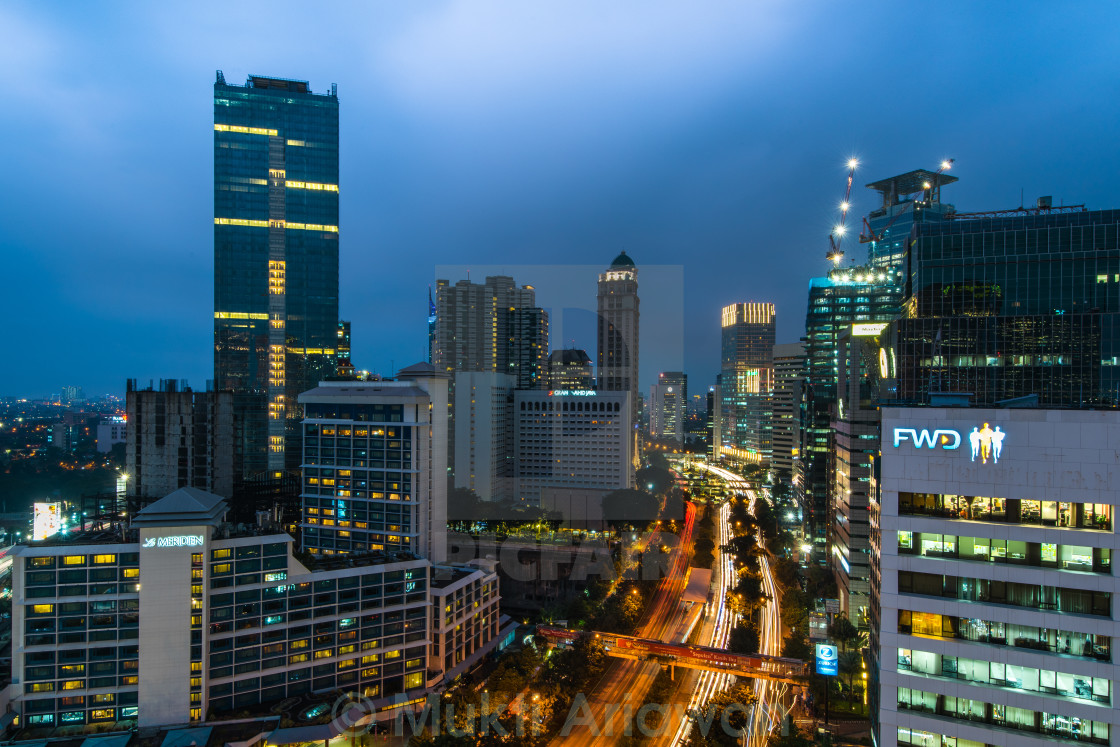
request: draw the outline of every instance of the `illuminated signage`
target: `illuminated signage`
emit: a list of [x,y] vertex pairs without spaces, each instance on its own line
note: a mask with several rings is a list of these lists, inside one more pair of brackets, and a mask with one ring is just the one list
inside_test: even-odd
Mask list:
[[816,673],[820,675],[829,676],[834,676],[838,675],[838,651],[836,646],[828,644],[816,644]]
[[55,503],[35,502],[33,506],[33,522],[32,541],[40,541],[56,534],[62,529],[62,503]]
[[982,427],[974,427],[968,435],[971,448],[971,458],[974,463],[979,456],[982,463],[986,463],[990,460],[997,464],[1002,451],[1002,444],[1006,434],[998,425],[993,429],[985,422]]
[[[934,430],[907,428],[895,428],[893,432],[893,445],[896,449],[906,442],[910,442],[917,449],[925,448],[934,449],[939,446],[946,451],[959,449],[964,439],[959,431],[950,429],[938,429]],[[971,461],[980,461],[984,464],[997,463],[1002,453],[1003,442],[1006,434],[1000,426],[991,427],[989,423],[983,423],[982,426],[976,426],[966,435],[970,445]]]
[[887,323],[856,323],[852,325],[851,336],[874,336],[879,334],[887,325]]
[[887,352],[885,348],[880,348],[879,353],[879,362],[880,374],[883,379],[890,378]]
[[927,447],[932,449],[939,445],[945,450],[954,450],[960,447],[962,438],[956,430],[940,429],[930,431],[926,429],[919,430],[911,428],[895,428],[893,444],[897,449],[904,441],[908,440],[917,448]]
[[172,535],[174,536],[156,537],[152,537],[145,540],[141,547],[145,548],[192,547],[203,545],[204,539],[202,535]]
[[550,390],[547,396],[596,396],[597,392],[594,390]]

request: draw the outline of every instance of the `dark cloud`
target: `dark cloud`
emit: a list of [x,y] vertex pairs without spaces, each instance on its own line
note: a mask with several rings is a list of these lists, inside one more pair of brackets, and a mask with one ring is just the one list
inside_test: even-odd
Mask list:
[[[9,2],[0,7],[0,66],[5,72],[1,159],[0,248],[3,252],[9,357],[0,374],[0,393],[36,393],[74,382],[91,391],[121,390],[125,377],[185,377],[199,383],[211,376],[212,249],[211,88],[216,67],[235,82],[254,72],[307,79],[320,91],[337,82],[342,103],[342,314],[352,320],[356,362],[384,370],[425,354],[427,289],[438,265],[517,267],[521,283],[545,284],[533,267],[590,267],[589,274],[558,306],[578,310],[594,293],[594,273],[624,248],[642,265],[681,267],[684,301],[643,293],[643,320],[678,315],[686,369],[699,392],[718,369],[719,307],[734,301],[769,300],[778,304],[779,342],[801,335],[808,278],[825,270],[825,238],[842,194],[845,159],[859,155],[855,215],[873,206],[864,182],[954,157],[960,182],[944,195],[964,210],[1010,207],[1042,194],[1095,207],[1116,207],[1117,83],[1111,37],[1120,13],[1113,4],[1017,3],[1014,13],[984,4],[712,2],[628,2],[336,4],[324,11],[299,3],[176,6],[142,3],[91,6]],[[643,385],[670,360],[645,359]],[[572,331],[588,326],[572,311]]]

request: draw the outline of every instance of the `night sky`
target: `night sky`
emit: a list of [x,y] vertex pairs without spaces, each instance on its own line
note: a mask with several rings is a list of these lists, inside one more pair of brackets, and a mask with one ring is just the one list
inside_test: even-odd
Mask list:
[[[123,393],[125,378],[186,378],[200,388],[212,374],[213,251],[212,90],[216,68],[238,85],[251,73],[308,80],[317,93],[337,82],[341,109],[341,315],[352,322],[356,365],[385,373],[426,357],[427,286],[438,276],[470,267],[472,279],[506,269],[521,283],[536,284],[564,330],[554,347],[575,343],[593,353],[595,273],[624,248],[642,268],[642,387],[660,370],[685,368],[693,391],[702,392],[719,368],[719,307],[735,301],[774,301],[778,309],[778,342],[793,342],[802,334],[808,277],[826,272],[827,233],[837,217],[849,156],[859,157],[851,225],[876,204],[865,183],[954,157],[957,182],[943,196],[963,211],[1010,208],[1044,195],[1094,208],[1120,207],[1118,3],[1013,3],[663,2],[640,1],[332,3],[40,3],[0,3],[0,243],[6,351],[0,371],[0,395],[39,395],[75,383],[87,393]],[[866,256],[849,234],[848,257]]]

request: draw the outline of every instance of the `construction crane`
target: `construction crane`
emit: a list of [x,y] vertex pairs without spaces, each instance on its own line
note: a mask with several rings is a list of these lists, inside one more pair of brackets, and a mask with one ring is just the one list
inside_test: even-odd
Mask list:
[[853,184],[855,170],[858,165],[858,159],[852,158],[847,163],[849,170],[844,198],[840,205],[841,213],[840,220],[829,235],[829,250],[825,256],[837,266],[843,258],[841,245],[846,228],[846,218],[850,205],[850,195]]
[[[871,229],[866,215],[863,219],[863,232],[860,236],[859,242],[864,243],[881,241],[893,224],[906,212],[905,208],[900,211],[877,233]],[[939,177],[945,172],[949,170],[956,161],[952,157],[942,161],[938,170],[932,174],[931,178],[921,183],[921,188],[924,194],[932,196],[931,190],[937,190],[937,200],[939,200],[939,191],[941,182]],[[908,205],[911,209],[915,206],[915,201],[910,201]],[[955,178],[950,178],[950,181],[955,181]],[[911,172],[917,174],[922,172]],[[929,171],[924,173],[928,175]]]

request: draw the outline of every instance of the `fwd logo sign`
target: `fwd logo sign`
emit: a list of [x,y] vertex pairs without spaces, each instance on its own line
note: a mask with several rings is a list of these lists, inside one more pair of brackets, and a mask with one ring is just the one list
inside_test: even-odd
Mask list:
[[954,450],[960,447],[962,440],[961,434],[957,430],[942,429],[934,430],[906,428],[894,428],[893,445],[897,448],[904,442],[908,440],[917,448],[926,447],[932,449],[938,446],[946,450]]

